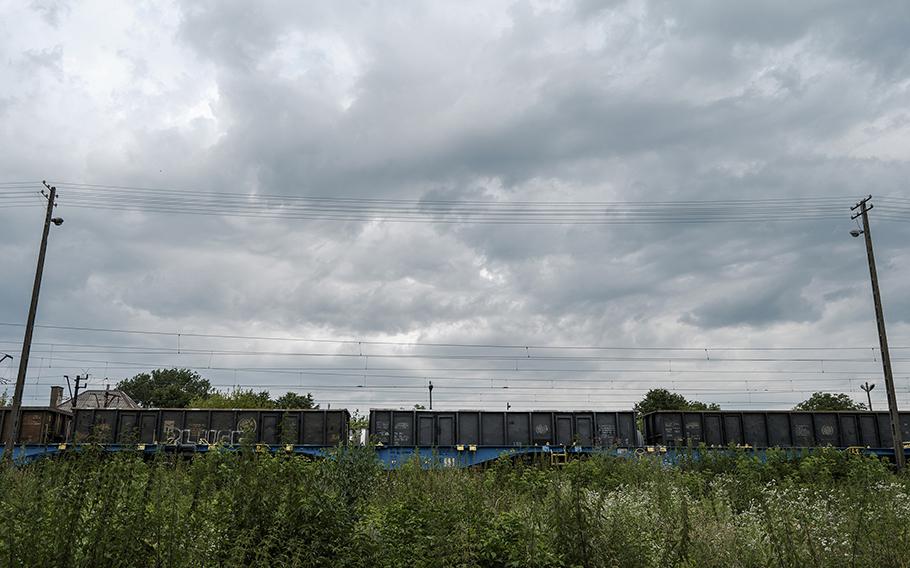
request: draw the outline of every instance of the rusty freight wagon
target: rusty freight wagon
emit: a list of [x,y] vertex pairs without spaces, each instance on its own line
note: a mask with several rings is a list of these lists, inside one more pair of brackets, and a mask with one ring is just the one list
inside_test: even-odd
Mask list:
[[244,441],[257,444],[326,447],[348,442],[350,416],[347,410],[275,409],[264,410],[208,409],[77,409],[74,416],[75,441],[124,444],[205,445],[236,445]]
[[[51,444],[65,441],[70,424],[71,413],[52,407],[21,407],[19,434],[16,444]],[[0,408],[0,430],[2,430],[2,439],[5,440],[12,425],[10,408]]]

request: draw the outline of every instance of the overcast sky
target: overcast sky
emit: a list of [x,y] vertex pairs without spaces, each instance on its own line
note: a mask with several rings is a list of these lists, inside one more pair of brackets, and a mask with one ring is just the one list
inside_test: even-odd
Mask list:
[[[323,405],[361,409],[426,404],[426,381],[433,380],[436,408],[629,408],[650,387],[661,386],[729,408],[788,408],[815,390],[845,391],[863,401],[860,380],[883,382],[863,239],[850,239],[850,206],[867,194],[875,195],[872,223],[900,401],[910,405],[910,219],[884,218],[910,196],[910,4],[903,2],[433,2],[2,2],[0,18],[0,182],[28,181],[36,193],[31,204],[0,205],[0,323],[25,323],[43,216],[39,180],[54,180],[61,188],[57,211],[66,224],[52,229],[38,319],[40,325],[166,332],[162,335],[38,328],[24,402],[45,403],[49,386],[84,371],[100,386],[157,366],[192,366],[217,385],[312,392]],[[839,200],[843,213],[817,220],[705,223],[531,225],[256,218],[83,207],[75,183],[234,194],[500,202],[679,202],[814,197]],[[14,379],[24,327],[2,325],[0,349],[16,357],[0,364],[0,377]],[[346,340],[350,342],[269,341],[251,336]],[[519,346],[510,348],[409,345],[405,342]],[[594,346],[638,349],[566,350],[546,346]],[[883,384],[872,401],[883,409]],[[769,349],[824,346],[817,351]],[[781,212],[806,206],[796,200]]]

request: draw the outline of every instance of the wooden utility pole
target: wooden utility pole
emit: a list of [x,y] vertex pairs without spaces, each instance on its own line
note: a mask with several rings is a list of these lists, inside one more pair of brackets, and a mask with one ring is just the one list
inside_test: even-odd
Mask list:
[[11,426],[7,432],[5,455],[11,458],[15,442],[17,440],[20,427],[21,406],[32,339],[45,260],[48,237],[51,223],[58,226],[64,223],[62,219],[53,217],[56,195],[56,188],[43,182],[49,193],[43,193],[48,202],[43,230],[31,300],[25,332],[12,405],[10,410]]
[[[894,384],[880,292],[874,257],[872,240],[868,216],[868,211],[872,209],[871,194],[851,208],[851,210],[860,210],[852,216],[852,220],[861,217],[863,227],[861,232],[864,236],[873,294],[874,305],[877,323],[885,385],[888,403],[895,456],[895,462],[898,469],[902,470],[905,464],[905,460],[900,421]],[[850,233],[857,237],[858,230]]]

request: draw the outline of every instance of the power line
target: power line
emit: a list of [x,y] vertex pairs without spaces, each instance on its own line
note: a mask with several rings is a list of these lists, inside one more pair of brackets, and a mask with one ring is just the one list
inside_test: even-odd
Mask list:
[[[146,212],[190,215],[268,219],[307,220],[364,222],[370,221],[404,223],[459,224],[465,223],[507,225],[628,225],[651,224],[692,224],[791,221],[804,221],[816,219],[837,219],[838,215],[788,215],[770,214],[763,216],[689,217],[677,216],[638,218],[627,216],[617,218],[603,217],[598,219],[582,218],[531,218],[524,216],[489,218],[470,217],[458,218],[447,217],[437,218],[430,216],[407,217],[383,215],[324,215],[271,212],[266,213],[236,212],[221,209],[217,210],[205,210],[195,209],[188,204],[178,204],[174,208],[152,207],[143,207],[134,202],[130,207],[120,207],[112,205],[86,205],[73,200],[72,207],[79,208],[102,209],[119,211],[126,210]],[[905,220],[902,218],[894,218],[890,220]]]
[[[637,202],[633,201],[580,201],[576,202],[406,199],[272,195],[253,193],[212,192],[104,184],[82,184],[61,181],[56,184],[63,190],[71,192],[70,201],[77,207],[137,210],[151,212],[203,215],[347,221],[371,221],[449,223],[544,224],[610,224],[744,222],[782,220],[803,220],[840,217],[846,197],[830,196],[766,199]],[[782,210],[780,204],[795,202],[797,206]]]
[[[172,188],[80,183],[61,181],[56,181],[57,187],[84,188],[92,188],[119,191],[126,190],[130,191],[186,195],[207,195],[219,197],[227,196],[244,197],[255,196],[306,200],[356,202],[391,203],[405,204],[422,203],[453,203],[488,204],[490,200],[480,200],[410,199],[324,196],[300,196],[277,194],[240,193],[203,191],[191,188],[176,189]],[[717,199],[703,200],[642,201],[581,201],[567,203],[600,204],[637,204],[641,203],[662,205],[684,203],[700,204],[709,203],[789,203],[793,201],[826,202],[836,201],[841,204],[844,199],[852,199],[852,195],[829,195],[825,196],[813,196],[726,200]],[[507,203],[564,205],[566,201],[522,201],[518,200]],[[36,182],[21,182],[30,184],[29,187],[34,187]]]
[[[87,184],[60,181],[57,186],[67,193],[72,206],[82,208],[139,211],[153,213],[176,213],[190,215],[337,221],[375,221],[409,223],[467,223],[576,225],[744,222],[813,220],[842,218],[846,196],[824,196],[730,200],[626,201],[527,201],[406,199],[308,196],[186,190],[110,184]],[[910,212],[901,198],[883,198],[881,218],[896,221],[910,220]],[[26,193],[17,191],[4,202],[5,206],[29,205]],[[23,182],[10,182],[0,188],[12,191],[36,186]]]

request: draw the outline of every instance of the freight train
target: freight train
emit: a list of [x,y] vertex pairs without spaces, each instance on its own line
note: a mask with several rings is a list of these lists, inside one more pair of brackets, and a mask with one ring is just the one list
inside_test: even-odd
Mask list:
[[[265,451],[282,451],[320,458],[339,445],[370,444],[384,463],[393,467],[419,456],[423,461],[448,466],[472,466],[504,456],[523,457],[538,455],[555,462],[575,456],[598,453],[625,455],[665,453],[671,456],[682,448],[747,448],[756,452],[776,447],[800,452],[808,448],[833,447],[894,458],[889,416],[886,412],[725,411],[678,412],[660,411],[642,415],[640,432],[634,412],[572,411],[499,412],[466,410],[446,411],[371,409],[365,435],[359,436],[348,410],[145,409],[76,409],[72,412],[49,407],[23,408],[17,450],[23,459],[65,451],[84,444],[99,444],[113,451],[129,449],[153,452],[160,450],[202,452],[214,447],[237,447],[246,443]],[[910,413],[899,414],[904,440],[910,440]],[[0,423],[5,437],[9,423],[9,409],[0,409]]]

